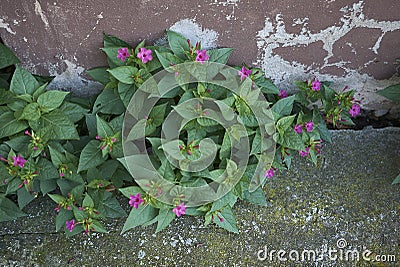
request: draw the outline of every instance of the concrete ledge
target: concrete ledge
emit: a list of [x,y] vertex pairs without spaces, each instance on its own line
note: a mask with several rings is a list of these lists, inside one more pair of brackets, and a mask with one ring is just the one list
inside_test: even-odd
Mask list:
[[[0,266],[400,266],[400,205],[400,185],[391,185],[392,181],[400,171],[400,129],[393,128],[369,129],[359,131],[332,131],[333,143],[325,146],[318,167],[313,165],[297,157],[290,172],[280,173],[268,182],[264,190],[269,201],[268,207],[260,207],[248,203],[240,202],[234,209],[240,233],[236,235],[214,226],[204,227],[202,219],[185,216],[177,220],[163,232],[154,235],[155,227],[138,228],[123,235],[119,235],[125,218],[107,223],[110,234],[94,234],[88,237],[81,235],[68,239],[61,233],[56,233],[54,223],[55,218],[54,205],[51,201],[40,199],[24,209],[30,216],[16,221],[1,224]],[[336,260],[332,260],[327,253],[320,260],[290,261],[289,252],[294,249],[301,255],[304,250],[317,250],[319,258],[322,249],[328,250],[336,248]],[[369,257],[376,255],[395,255],[397,262],[388,262],[383,265],[372,265],[362,259],[362,252],[368,249],[371,253]],[[272,250],[285,250],[288,261],[279,263],[277,254],[272,254],[274,260],[261,260],[266,247],[268,253]],[[359,251],[360,262],[356,262],[352,256],[340,255],[340,251],[351,251]],[[347,243],[346,247],[339,249],[336,242],[343,238]],[[297,255],[292,251],[292,258]]]

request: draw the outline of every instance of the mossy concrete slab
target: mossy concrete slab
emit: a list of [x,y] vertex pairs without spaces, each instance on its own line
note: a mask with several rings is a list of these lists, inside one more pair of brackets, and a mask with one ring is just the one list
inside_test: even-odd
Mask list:
[[[16,221],[1,224],[0,265],[9,266],[400,266],[400,185],[390,185],[400,171],[400,128],[381,129],[368,129],[361,131],[333,131],[333,144],[325,145],[318,166],[314,165],[300,158],[296,158],[290,171],[280,173],[268,181],[264,190],[268,199],[267,207],[256,206],[249,203],[239,202],[234,209],[238,221],[239,234],[232,234],[212,225],[204,228],[202,219],[184,216],[176,220],[164,231],[154,234],[155,227],[137,228],[121,235],[124,219],[107,222],[108,234],[93,234],[88,237],[83,235],[70,238],[54,231],[55,204],[43,198],[28,206],[25,210],[29,216]],[[371,259],[379,255],[388,261],[379,263],[363,260],[363,255]],[[279,249],[286,252],[281,262],[278,257]],[[316,258],[312,257],[311,251],[316,251]]]

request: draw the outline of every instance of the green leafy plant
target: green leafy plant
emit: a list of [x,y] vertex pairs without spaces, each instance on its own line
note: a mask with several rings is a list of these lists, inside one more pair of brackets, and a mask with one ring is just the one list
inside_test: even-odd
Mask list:
[[[296,82],[299,90],[290,95],[285,90],[280,90],[266,77],[261,69],[244,66],[237,67],[233,75],[226,74],[225,81],[238,84],[238,94],[220,85],[200,81],[191,83],[187,77],[197,75],[199,71],[213,72],[212,68],[206,69],[207,63],[226,64],[232,51],[230,48],[202,49],[199,43],[193,44],[183,36],[173,31],[167,31],[168,46],[146,46],[144,40],[135,47],[113,36],[105,34],[103,51],[107,57],[109,67],[99,67],[87,71],[90,76],[104,85],[104,91],[90,99],[74,97],[68,92],[46,90],[49,79],[32,75],[17,64],[13,75],[2,74],[0,82],[0,154],[1,158],[0,173],[3,179],[0,189],[0,221],[11,220],[25,215],[21,210],[40,194],[49,196],[56,204],[56,230],[65,232],[68,236],[83,232],[87,234],[92,231],[107,232],[102,223],[105,219],[127,216],[117,197],[120,193],[129,199],[129,204],[132,208],[123,227],[122,232],[141,225],[157,224],[156,233],[165,228],[177,217],[184,215],[204,216],[206,225],[212,223],[232,232],[238,232],[233,207],[237,200],[245,200],[264,207],[268,203],[260,186],[251,190],[251,179],[257,170],[258,163],[262,162],[265,149],[261,127],[271,134],[272,146],[276,152],[262,168],[258,183],[262,185],[278,171],[289,168],[296,153],[316,164],[324,141],[332,142],[325,122],[334,124],[352,124],[351,116],[359,115],[360,107],[353,97],[354,91],[335,92],[328,84],[315,78],[305,82]],[[225,173],[225,179],[242,170],[239,179],[229,191],[216,201],[187,207],[189,196],[176,193],[173,203],[162,202],[160,196],[166,193],[166,188],[150,181],[144,185],[139,185],[130,172],[128,161],[123,152],[123,141],[127,138],[133,140],[145,138],[145,150],[150,151],[151,162],[156,167],[157,173],[170,183],[190,188],[211,184]],[[173,81],[177,86],[159,99],[146,116],[137,120],[144,130],[140,131],[135,128],[125,129],[124,118],[132,107],[131,100],[137,92],[146,92],[160,70],[172,73]],[[180,111],[179,106],[194,100],[193,112],[200,116],[184,124],[179,134],[179,142],[163,144],[162,127],[169,114]],[[185,162],[195,161],[208,154],[202,141],[208,138],[216,144],[215,157],[208,167],[200,171],[190,172],[181,166],[174,165],[167,158],[168,150],[177,150]],[[203,108],[202,104],[212,99],[219,106],[219,111],[227,116],[224,110],[231,110],[243,125],[243,129],[226,129],[211,117],[212,111]],[[249,140],[248,164],[241,170],[231,159],[232,145],[240,143],[242,137]],[[259,125],[259,119],[250,107],[256,103],[264,107],[270,107],[271,123]],[[6,67],[20,62],[7,47],[0,45],[0,67]],[[198,67],[189,75],[189,70],[181,67],[186,62]],[[139,111],[145,108],[147,99],[143,99],[143,107],[132,105]],[[265,101],[260,104],[258,97],[254,92],[260,92]],[[11,200],[17,199],[18,206]]]

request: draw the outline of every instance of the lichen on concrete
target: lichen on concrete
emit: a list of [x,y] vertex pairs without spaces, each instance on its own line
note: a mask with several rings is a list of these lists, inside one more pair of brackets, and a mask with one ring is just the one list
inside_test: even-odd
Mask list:
[[[11,266],[23,265],[36,266],[398,266],[400,259],[400,234],[399,230],[400,198],[400,186],[390,184],[400,170],[400,129],[390,128],[376,130],[370,128],[360,131],[341,130],[332,132],[334,143],[325,145],[317,166],[297,156],[290,171],[282,172],[268,181],[264,189],[269,204],[264,208],[245,202],[239,202],[234,208],[240,234],[233,234],[213,225],[203,227],[203,219],[185,216],[174,221],[171,226],[159,233],[155,234],[155,226],[133,229],[122,235],[120,233],[125,218],[110,221],[106,224],[109,234],[93,234],[88,237],[81,235],[66,239],[63,233],[54,233],[54,203],[42,200],[29,205],[25,210],[31,216],[9,223],[3,223],[0,232],[0,265]],[[362,252],[368,249],[376,255],[395,255],[397,261],[378,265],[363,260],[361,256],[360,261],[341,259],[332,260],[326,255],[322,260],[308,261],[278,261],[276,254],[271,262],[268,257],[262,261],[263,251],[280,250],[307,250],[326,251],[330,248],[337,249],[337,241],[343,238],[347,244],[343,251],[352,250]],[[128,207],[126,200],[123,207]]]

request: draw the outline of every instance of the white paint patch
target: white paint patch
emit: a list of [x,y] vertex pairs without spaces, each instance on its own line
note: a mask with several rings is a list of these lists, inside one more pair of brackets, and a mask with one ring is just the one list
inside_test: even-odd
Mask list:
[[9,25],[9,23],[6,23],[4,18],[0,18],[0,29],[4,29],[8,32],[14,35],[17,33],[11,29]]
[[54,68],[49,68],[50,75],[55,77],[48,87],[50,89],[65,90],[89,96],[100,91],[102,89],[102,85],[97,82],[85,79],[81,76],[85,70],[84,68],[73,63],[68,60],[63,60],[67,67],[65,71],[61,73],[57,73],[58,65],[52,67]]
[[231,20],[237,20],[237,18],[235,15],[235,8],[237,8],[240,1],[241,0],[231,0],[221,1],[213,0],[215,1],[208,4],[210,5],[214,5],[218,7],[222,6],[223,7],[230,7],[232,8],[230,13],[227,15],[226,16],[226,20],[230,21]]
[[[374,46],[370,48],[376,54],[378,54],[380,43],[385,33],[397,30],[400,30],[400,21],[376,21],[372,19],[365,19],[363,12],[364,1],[363,0],[350,6],[346,6],[340,10],[343,14],[340,20],[339,26],[331,26],[313,34],[307,26],[308,18],[298,18],[293,21],[293,25],[304,25],[300,34],[288,33],[285,28],[285,23],[279,13],[272,22],[270,18],[266,18],[264,28],[258,32],[257,39],[257,45],[261,54],[258,59],[254,64],[260,66],[265,71],[266,75],[272,78],[281,88],[290,89],[295,88],[291,84],[296,80],[304,80],[315,75],[321,80],[330,80],[334,82],[333,86],[339,90],[347,85],[351,88],[362,92],[362,96],[366,98],[363,103],[372,108],[382,100],[374,92],[394,83],[399,82],[400,78],[393,77],[385,81],[377,81],[372,77],[366,74],[359,73],[359,70],[369,65],[374,59],[370,59],[362,66],[358,69],[353,69],[348,66],[351,62],[341,61],[332,63],[328,61],[334,56],[333,51],[334,44],[352,30],[357,28],[378,29],[382,31]],[[307,65],[297,62],[291,62],[284,60],[281,56],[274,53],[274,49],[280,47],[291,47],[306,46],[316,42],[323,42],[323,48],[327,53],[321,66]],[[339,77],[322,73],[323,69],[332,66],[342,69],[345,73],[344,77]],[[356,53],[355,48],[352,52]]]
[[201,42],[201,47],[204,49],[214,48],[218,46],[217,45],[218,34],[216,31],[209,29],[203,29],[199,24],[195,22],[195,19],[186,19],[176,22],[172,27],[171,25],[170,29],[181,34],[189,39],[193,45],[197,42]]
[[48,29],[49,29],[49,22],[47,18],[42,9],[40,2],[37,0],[35,2],[35,8],[34,10],[36,15],[40,16],[40,17],[42,21],[45,25],[45,28]]

